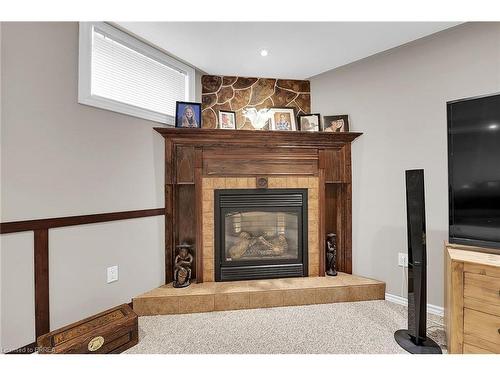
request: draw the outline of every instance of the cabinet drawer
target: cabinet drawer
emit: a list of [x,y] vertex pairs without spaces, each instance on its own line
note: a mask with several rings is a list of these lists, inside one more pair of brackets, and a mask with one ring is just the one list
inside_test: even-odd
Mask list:
[[[470,307],[488,313],[496,313],[491,310],[500,310],[500,278],[479,274],[464,272],[464,289],[465,307]],[[487,312],[476,306],[468,306],[470,303],[469,299],[474,299],[482,303],[490,305],[490,307]]]
[[472,345],[468,344],[464,344],[463,349],[463,354],[496,354],[486,349],[482,348]]
[[493,352],[500,352],[500,317],[465,308],[464,311],[464,343],[475,345]]

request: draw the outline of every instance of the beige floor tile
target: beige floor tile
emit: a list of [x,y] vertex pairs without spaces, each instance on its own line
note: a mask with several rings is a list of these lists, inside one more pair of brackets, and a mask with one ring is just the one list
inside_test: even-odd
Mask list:
[[359,286],[349,287],[349,297],[350,297],[349,301],[363,301],[379,299],[385,299],[385,285],[365,285],[363,286]]
[[276,307],[283,306],[283,291],[275,290],[276,291],[271,291],[249,292],[249,307],[253,308]]
[[315,291],[315,303],[321,304],[323,303],[327,303],[344,302],[349,301],[348,293],[348,289],[344,287],[333,287],[329,288],[317,288]]
[[179,313],[179,297],[171,296],[166,297],[146,298],[133,298],[133,308],[136,313],[140,316],[159,315],[164,315],[175,314]]
[[189,313],[208,312],[214,310],[214,294],[209,295],[188,295],[179,297],[179,313]]
[[244,309],[248,309],[250,306],[250,294],[247,292],[238,292],[236,293],[224,293],[215,295],[215,310],[218,311],[235,310]]
[[176,288],[170,287],[173,292],[173,295],[181,296],[190,295],[207,295],[214,294],[216,286],[214,282],[192,283],[189,287],[181,288]]
[[248,292],[249,290],[249,281],[230,281],[228,282],[217,282],[216,284],[216,288],[215,290],[216,294],[235,293],[239,293]]
[[297,290],[283,290],[283,302],[284,306],[305,305],[314,304],[316,299],[315,294],[315,289],[301,289]]
[[293,289],[300,288],[302,284],[302,278],[284,278],[282,279],[255,280],[248,281],[248,285],[249,291],[267,291],[276,290]]

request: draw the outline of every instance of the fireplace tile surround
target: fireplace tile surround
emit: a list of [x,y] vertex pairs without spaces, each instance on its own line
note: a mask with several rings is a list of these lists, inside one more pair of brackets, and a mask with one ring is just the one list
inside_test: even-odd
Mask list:
[[[202,213],[203,257],[203,282],[209,282],[214,281],[215,269],[214,226],[214,189],[256,189],[256,177],[204,177],[202,180]],[[289,188],[298,189],[302,188],[308,190],[308,276],[319,276],[319,259],[320,253],[319,248],[320,244],[318,227],[319,223],[319,213],[318,209],[319,205],[319,182],[318,177],[279,176],[281,177],[268,177],[268,189]]]

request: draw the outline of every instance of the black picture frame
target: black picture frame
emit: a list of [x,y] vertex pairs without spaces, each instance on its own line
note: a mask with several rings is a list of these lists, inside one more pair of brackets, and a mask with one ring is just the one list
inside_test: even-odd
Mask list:
[[[202,128],[202,114],[201,103],[194,102],[176,101],[175,124],[175,128]],[[184,118],[183,112],[190,106],[194,114],[193,116],[195,121],[192,126],[185,126],[188,122],[182,119]]]
[[[270,107],[269,109],[271,116],[269,119],[269,130],[276,131],[296,131],[298,130],[297,121],[297,111],[295,107]],[[286,130],[287,129],[279,129],[276,125],[274,117],[276,112],[286,112],[290,117],[290,129]]]
[[[321,116],[318,112],[313,114],[299,114],[297,117],[298,127],[300,131],[317,132],[321,131],[323,130],[321,122]],[[317,122],[318,126],[316,131],[310,128],[305,128],[302,123],[302,119],[308,117],[315,117],[317,118]]]
[[[349,122],[348,115],[333,115],[329,116],[324,116],[323,119],[323,131],[326,132],[349,132]],[[331,122],[335,121],[339,121],[341,120],[343,121],[343,125],[340,131],[338,128],[333,129],[333,126],[330,126]]]
[[[223,110],[219,110],[218,113],[217,122],[218,120],[217,127],[218,129],[229,130],[237,130],[236,113],[235,111]],[[232,115],[234,120],[234,128],[228,128],[222,127],[221,120],[221,115],[224,114],[224,113]]]

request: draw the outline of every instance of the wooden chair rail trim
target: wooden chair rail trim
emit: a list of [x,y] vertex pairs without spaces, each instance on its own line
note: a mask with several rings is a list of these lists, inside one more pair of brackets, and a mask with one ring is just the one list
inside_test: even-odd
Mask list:
[[150,209],[127,211],[85,215],[64,217],[40,219],[0,223],[0,234],[3,234],[53,228],[80,225],[121,220],[164,215],[166,210],[163,208],[153,208],[155,209]]
[[[0,223],[0,234],[30,231],[34,231],[34,270],[35,292],[35,336],[38,337],[50,331],[49,266],[49,229],[53,228],[71,226],[138,218],[165,215],[165,208],[150,209],[117,212],[87,215],[20,221]],[[13,354],[29,354],[35,351],[35,343],[30,343],[9,353]]]

